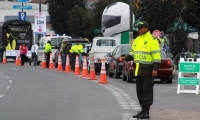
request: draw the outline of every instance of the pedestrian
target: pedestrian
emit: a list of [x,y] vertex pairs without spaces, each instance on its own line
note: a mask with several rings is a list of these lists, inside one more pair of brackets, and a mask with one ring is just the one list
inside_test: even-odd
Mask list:
[[31,62],[34,62],[34,66],[36,66],[37,62],[38,54],[39,43],[34,44],[31,48],[31,58],[29,62],[29,65],[31,65]]
[[21,66],[25,66],[24,65],[26,58],[26,57],[28,50],[27,45],[26,47],[25,43],[22,43],[19,48],[21,60]]
[[52,41],[48,41],[45,46],[45,50],[46,60],[46,68],[49,68],[50,54],[52,53],[51,42]]
[[82,69],[83,63],[83,56],[86,56],[86,54],[84,50],[85,48],[85,44],[79,44],[77,47],[77,48],[79,52],[78,51],[79,57],[79,61],[80,69]]
[[65,71],[66,63],[66,55],[70,53],[69,50],[70,50],[70,46],[67,39],[66,37],[62,42],[61,45],[60,49],[61,47],[60,51],[62,60],[62,67],[63,71]]
[[157,71],[160,65],[161,59],[160,49],[159,44],[157,39],[156,39],[150,34],[149,29],[149,25],[147,22],[143,21],[141,22],[139,22],[138,29],[139,36],[134,40],[132,45],[131,52],[125,58],[126,61],[129,61],[134,59],[134,73],[133,73],[136,78],[136,86],[137,96],[142,109],[138,114],[133,116],[133,118],[147,119],[150,118],[149,113],[150,107],[153,103],[153,93],[154,81],[154,77],[157,76]]
[[163,48],[166,52],[167,54],[168,52],[169,47],[167,42],[165,40]]

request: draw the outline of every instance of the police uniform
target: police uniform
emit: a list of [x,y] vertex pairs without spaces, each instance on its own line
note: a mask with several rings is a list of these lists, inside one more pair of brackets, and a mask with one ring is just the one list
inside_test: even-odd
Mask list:
[[[133,116],[133,118],[137,118],[144,119],[149,118],[149,113],[150,105],[154,104],[153,103],[153,93],[154,79],[152,75],[152,71],[155,70],[157,71],[160,65],[161,57],[160,53],[160,49],[159,44],[157,39],[153,38],[153,37],[148,30],[146,33],[137,37],[133,42],[132,46],[131,51],[128,56],[126,56],[125,60],[128,61],[134,58],[134,75],[136,78],[136,85],[137,95],[139,102],[142,107],[142,111],[137,114],[138,115]],[[142,27],[144,27],[148,28],[148,23],[146,22],[141,22],[138,24]]]
[[50,45],[51,41],[48,41],[45,46],[45,50],[46,58],[46,68],[49,68],[50,54],[52,52],[51,43]]
[[79,44],[76,44],[72,46],[70,50],[71,56],[71,66],[72,70],[75,70],[75,68],[76,56],[79,55],[79,52],[77,48]]

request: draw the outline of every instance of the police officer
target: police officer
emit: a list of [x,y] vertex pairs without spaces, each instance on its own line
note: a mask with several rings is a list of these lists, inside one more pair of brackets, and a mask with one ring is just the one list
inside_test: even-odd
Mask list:
[[61,47],[60,51],[62,60],[62,67],[63,71],[65,71],[66,63],[66,55],[69,54],[69,46],[70,48],[68,41],[66,37],[65,40],[64,38],[61,44],[61,45],[60,49]]
[[52,51],[51,45],[51,41],[48,41],[45,46],[45,50],[46,60],[46,68],[49,68],[50,55]]
[[79,64],[81,69],[83,64],[82,62],[83,60],[83,56],[86,56],[86,53],[84,52],[85,46],[85,44],[79,44],[77,47],[78,52],[79,56]]
[[74,72],[75,68],[76,56],[79,55],[79,52],[77,48],[79,44],[80,43],[77,43],[73,45],[72,46],[70,50],[71,56],[71,67]]
[[143,21],[141,22],[140,22],[138,26],[138,30],[139,36],[134,40],[132,45],[131,52],[125,58],[126,61],[129,61],[134,59],[134,65],[135,67],[134,74],[136,78],[136,86],[137,96],[140,104],[142,108],[141,112],[140,112],[136,115],[133,116],[133,118],[147,119],[150,118],[149,113],[150,107],[153,103],[153,91],[154,81],[154,77],[157,76],[157,71],[160,65],[161,60],[160,49],[158,41],[154,38],[153,37],[148,30],[149,26],[149,24],[147,22]]

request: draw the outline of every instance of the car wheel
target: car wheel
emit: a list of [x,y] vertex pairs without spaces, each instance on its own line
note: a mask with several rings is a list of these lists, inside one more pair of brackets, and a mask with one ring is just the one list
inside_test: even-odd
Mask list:
[[116,66],[114,69],[114,76],[116,79],[120,77],[120,74],[118,73],[117,72]]
[[127,75],[127,83],[129,83],[133,82],[133,78],[128,74]]
[[110,68],[108,68],[108,77],[113,77],[113,72],[112,74]]
[[125,81],[127,80],[126,76],[123,70],[122,75],[122,80]]
[[37,62],[37,65],[40,65],[40,62]]
[[165,82],[167,80],[165,78],[161,78],[161,82]]

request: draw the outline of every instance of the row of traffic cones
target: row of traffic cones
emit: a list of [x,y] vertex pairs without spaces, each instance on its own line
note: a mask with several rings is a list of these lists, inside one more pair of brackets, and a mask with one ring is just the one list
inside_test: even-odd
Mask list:
[[[84,60],[82,74],[83,75],[81,75],[80,71],[79,59],[77,55],[76,57],[76,61],[74,75],[80,75],[82,76],[81,77],[88,77],[88,74],[89,74],[89,76],[88,80],[97,80],[95,70],[94,62],[94,58],[92,56],[91,60],[90,69],[90,73],[89,73],[88,72],[87,65],[87,61],[85,56],[84,55]],[[100,79],[99,83],[102,84],[106,84],[108,83],[106,75],[105,62],[103,58],[102,61],[102,65],[101,70]],[[69,55],[67,55],[66,60],[66,67],[64,72],[68,73],[69,72],[71,71],[70,68]],[[58,60],[58,66],[57,71],[62,71],[62,68],[61,57],[59,53]],[[50,56],[49,70],[55,69],[54,68],[53,60],[52,55],[52,53]],[[19,66],[21,65],[20,62],[21,61],[17,51],[16,57],[16,61],[15,64]],[[45,54],[43,53],[42,61],[42,65],[41,68],[46,68]],[[6,64],[6,56],[4,51],[4,53],[3,62],[1,63]]]

